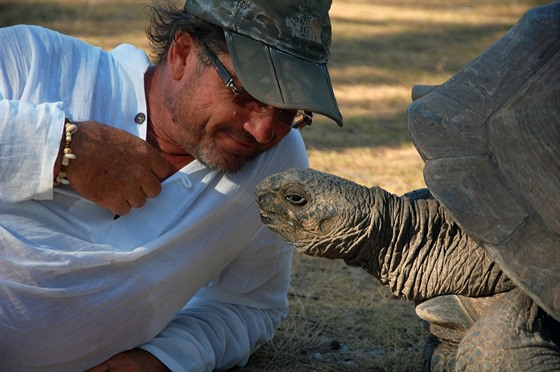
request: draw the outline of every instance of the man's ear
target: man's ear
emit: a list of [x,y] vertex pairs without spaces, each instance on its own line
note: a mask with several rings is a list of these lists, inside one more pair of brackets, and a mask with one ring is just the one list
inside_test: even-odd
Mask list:
[[195,56],[193,45],[193,38],[188,33],[182,32],[177,32],[175,39],[171,45],[168,52],[167,61],[173,79],[180,80],[183,76],[185,72],[185,69],[190,61],[192,61]]

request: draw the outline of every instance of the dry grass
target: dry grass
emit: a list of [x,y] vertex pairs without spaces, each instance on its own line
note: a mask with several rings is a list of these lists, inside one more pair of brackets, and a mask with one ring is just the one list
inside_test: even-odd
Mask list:
[[[414,84],[437,84],[446,80],[506,32],[528,8],[548,2],[533,0],[461,0],[452,2],[441,0],[334,0],[331,12],[334,36],[330,71],[345,123],[342,129],[324,118],[318,118],[312,128],[306,128],[303,133],[307,144],[312,167],[348,178],[366,185],[379,185],[396,194],[424,186],[421,160],[410,141],[406,121],[406,109],[410,101],[410,90]],[[359,269],[348,267],[342,262],[311,258],[297,254],[294,258],[290,294],[291,314],[281,325],[273,341],[260,349],[251,359],[244,371],[416,371],[422,369],[422,345],[426,334],[410,303],[395,298],[374,279]],[[107,49],[125,41],[145,48],[143,7],[150,1],[120,0],[115,1],[101,0],[0,0],[0,26],[21,23],[40,24],[83,39]]]

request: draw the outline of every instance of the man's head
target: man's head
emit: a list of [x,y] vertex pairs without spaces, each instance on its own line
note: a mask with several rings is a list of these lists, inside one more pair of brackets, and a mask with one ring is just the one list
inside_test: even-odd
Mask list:
[[181,31],[189,33],[200,43],[208,46],[213,54],[229,53],[236,75],[244,89],[258,101],[282,109],[306,110],[326,115],[342,126],[342,118],[335,99],[326,65],[330,54],[331,26],[328,14],[332,0],[187,0],[182,13],[154,13],[153,20],[148,32],[156,62],[163,61],[176,33]]
[[336,103],[326,65],[329,55],[331,40],[331,26],[328,14],[332,0],[284,0],[280,1],[262,0],[187,0],[185,10],[197,17],[224,28],[229,54],[238,77],[245,89],[254,97],[260,101],[279,108],[302,109],[321,113],[342,124],[342,119]]
[[250,160],[273,147],[288,134],[293,125],[298,110],[321,113],[342,124],[326,67],[330,42],[330,23],[328,16],[330,1],[288,0],[271,4],[266,1],[188,0],[183,10],[157,6],[153,8],[152,23],[148,30],[153,56],[163,79],[158,79],[159,95],[152,96],[151,108],[152,124],[157,127],[155,132],[167,136],[164,140],[175,145],[174,153],[184,151],[211,168],[229,172],[239,171]]

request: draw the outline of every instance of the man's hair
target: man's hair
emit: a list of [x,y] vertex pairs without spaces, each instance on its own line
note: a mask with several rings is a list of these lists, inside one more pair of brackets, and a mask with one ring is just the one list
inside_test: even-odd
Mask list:
[[[227,46],[225,40],[224,33],[222,28],[194,16],[178,8],[169,2],[162,3],[161,1],[155,1],[150,7],[151,12],[150,17],[150,22],[147,27],[146,32],[149,42],[150,54],[153,62],[157,64],[165,63],[168,52],[171,45],[174,41],[175,37],[178,32],[184,32],[188,33],[199,43],[205,44],[216,54],[223,53],[227,53]],[[204,54],[198,55],[206,64],[208,60]]]

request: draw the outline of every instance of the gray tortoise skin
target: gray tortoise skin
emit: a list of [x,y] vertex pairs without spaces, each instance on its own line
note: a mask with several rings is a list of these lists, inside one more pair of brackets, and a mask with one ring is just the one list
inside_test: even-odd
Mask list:
[[415,301],[417,314],[429,324],[430,336],[425,348],[425,370],[560,370],[560,34],[560,1],[528,11],[510,31],[448,81],[436,87],[414,87],[408,113],[409,129],[414,143],[425,162],[424,177],[430,193],[415,193],[399,197],[376,187],[368,188],[339,177],[309,169],[295,169],[272,176],[260,183],[256,191],[262,222],[301,252],[314,256],[343,260],[349,265],[361,267],[377,278],[395,294]]

